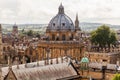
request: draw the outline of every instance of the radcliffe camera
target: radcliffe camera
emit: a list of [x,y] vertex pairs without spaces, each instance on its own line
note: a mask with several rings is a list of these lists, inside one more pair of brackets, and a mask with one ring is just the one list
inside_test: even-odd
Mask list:
[[120,80],[120,8],[119,10],[120,4],[120,0],[0,0],[0,80]]

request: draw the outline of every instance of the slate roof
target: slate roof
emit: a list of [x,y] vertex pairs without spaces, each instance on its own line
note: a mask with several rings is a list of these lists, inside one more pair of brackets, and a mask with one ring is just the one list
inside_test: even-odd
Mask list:
[[[61,60],[59,57],[59,62],[57,65],[55,62],[56,59],[53,59],[53,64],[51,65],[52,64],[48,65],[44,65],[44,61],[39,61],[39,64],[41,65],[37,66],[37,62],[35,62],[27,64],[27,68],[25,68],[25,64],[23,64],[19,65],[19,69],[18,70],[17,65],[12,66],[12,70],[17,79],[18,80],[54,80],[62,78],[74,76],[78,75],[78,72],[77,72],[72,64],[69,63],[71,62],[66,62],[65,60],[62,64],[60,61]],[[3,67],[2,70],[2,75],[4,79],[9,72],[9,68],[7,67]]]

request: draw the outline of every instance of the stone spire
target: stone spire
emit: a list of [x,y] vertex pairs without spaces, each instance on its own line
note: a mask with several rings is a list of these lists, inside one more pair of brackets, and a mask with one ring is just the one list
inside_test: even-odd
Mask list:
[[12,34],[16,36],[17,38],[18,34],[18,25],[17,27],[16,22],[13,26]]
[[57,13],[61,14],[64,14],[64,8],[62,4],[62,2],[59,7],[59,12]]
[[79,25],[78,14],[76,14],[75,26],[76,31],[80,31],[81,29],[80,30]]

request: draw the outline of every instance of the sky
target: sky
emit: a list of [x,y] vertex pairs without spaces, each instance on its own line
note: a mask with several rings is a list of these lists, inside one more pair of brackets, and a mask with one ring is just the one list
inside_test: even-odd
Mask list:
[[65,10],[65,14],[69,16],[73,21],[74,22],[76,14],[77,12],[78,14],[80,23],[81,22],[85,22],[100,23],[113,24],[120,25],[120,0],[0,0],[0,23],[4,23],[13,24],[15,23],[20,24],[48,24],[51,19],[58,13],[58,8],[61,3],[61,1],[63,5]]

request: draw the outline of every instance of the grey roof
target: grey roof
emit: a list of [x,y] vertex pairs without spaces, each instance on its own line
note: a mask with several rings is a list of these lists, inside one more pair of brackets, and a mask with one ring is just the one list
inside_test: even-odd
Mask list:
[[[17,79],[18,80],[54,80],[62,78],[69,77],[77,75],[77,73],[73,66],[73,64],[72,66],[69,62],[65,62],[65,60],[63,63],[59,62],[59,64],[55,64],[55,63],[51,65],[44,65],[44,61],[39,61],[39,65],[41,66],[36,66],[37,62],[29,63],[27,66],[27,68],[25,68],[25,64],[23,64],[19,65],[19,70],[16,65],[14,66],[12,66],[12,70],[14,73]],[[4,67],[3,69],[2,67],[2,77],[4,78],[7,74],[9,71],[8,67]],[[56,59],[53,59],[53,63],[55,60]],[[60,62],[60,57],[59,60]]]

